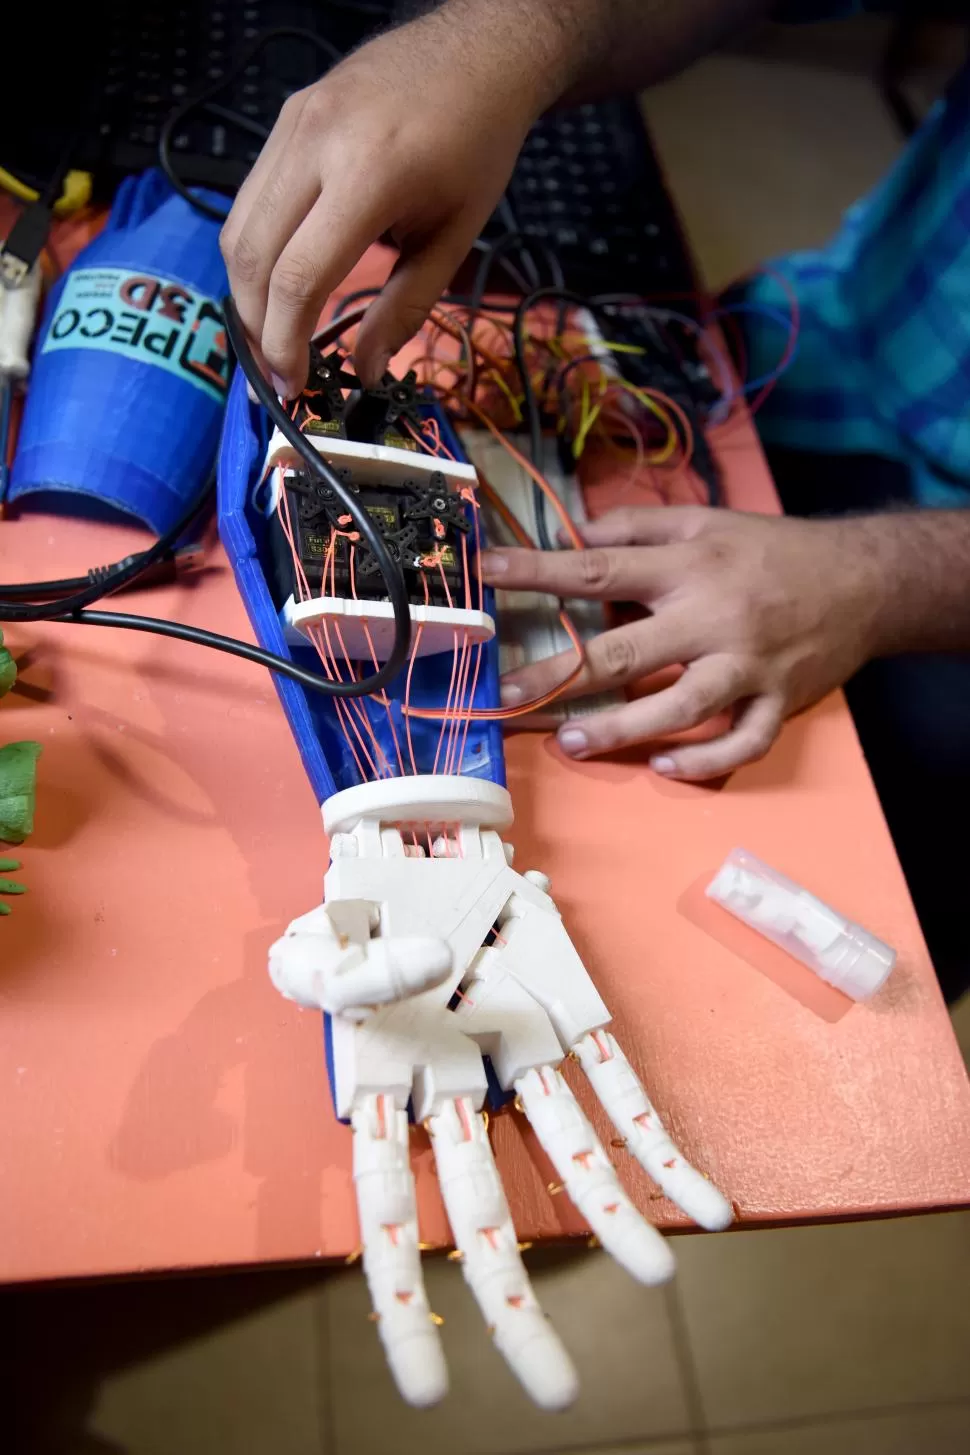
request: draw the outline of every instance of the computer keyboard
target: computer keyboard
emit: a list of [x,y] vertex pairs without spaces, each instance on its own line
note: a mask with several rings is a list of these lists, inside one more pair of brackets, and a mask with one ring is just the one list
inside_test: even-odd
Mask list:
[[[694,291],[688,256],[655,154],[636,101],[631,98],[585,105],[546,116],[530,131],[507,192],[510,213],[520,232],[553,250],[561,263],[568,286],[584,291]],[[501,220],[493,219],[491,232],[501,231]]]
[[[127,0],[91,0],[83,7],[72,7],[58,32],[58,44],[43,54],[43,109],[28,103],[26,86],[19,97],[7,86],[0,100],[5,167],[39,177],[52,170],[68,136],[78,134],[78,147],[72,164],[94,172],[99,195],[107,199],[123,176],[157,164],[159,132],[169,114],[189,96],[228,73],[237,57],[262,31],[298,26],[323,36],[344,55],[394,15],[395,0],[225,0],[147,0],[135,6]],[[312,83],[328,68],[325,55],[298,37],[279,37],[268,44],[251,66],[215,97],[213,111],[196,110],[173,137],[173,161],[184,181],[234,192],[240,185],[288,95]],[[36,93],[38,75],[31,70],[31,85]],[[235,114],[231,122],[219,110]]]
[[[73,164],[95,173],[97,195],[107,200],[122,177],[156,164],[160,129],[173,110],[201,88],[229,73],[240,52],[265,30],[289,26],[314,30],[343,54],[410,6],[411,0],[150,0],[134,7],[128,0],[89,0],[85,7],[71,7],[59,30],[58,45],[44,52],[42,106],[37,105],[38,72],[22,67],[0,97],[0,134],[7,138],[0,161],[13,172],[41,179],[52,171],[69,136],[78,137]],[[633,99],[585,105],[543,117],[529,133],[501,211],[490,222],[485,239],[496,240],[512,228],[554,252],[570,286],[582,291],[675,291],[692,289],[688,257],[639,108]],[[234,192],[240,185],[288,95],[317,79],[327,67],[324,54],[297,36],[274,39],[206,108],[193,111],[172,135],[171,159],[182,180]]]

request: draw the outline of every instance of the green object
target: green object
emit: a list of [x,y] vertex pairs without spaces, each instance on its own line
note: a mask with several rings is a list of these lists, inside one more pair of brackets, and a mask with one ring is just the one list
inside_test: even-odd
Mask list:
[[41,745],[33,741],[23,741],[0,746],[0,841],[20,843],[31,833],[33,826],[36,780],[36,763],[41,751]]
[[11,689],[17,679],[17,669],[16,664],[10,653],[3,645],[3,633],[0,629],[0,698]]
[[[26,892],[26,887],[16,881],[0,877],[0,894],[11,895],[18,895]],[[21,867],[20,862],[12,859],[0,859],[0,871],[16,871]],[[0,901],[0,916],[11,914],[11,907]]]

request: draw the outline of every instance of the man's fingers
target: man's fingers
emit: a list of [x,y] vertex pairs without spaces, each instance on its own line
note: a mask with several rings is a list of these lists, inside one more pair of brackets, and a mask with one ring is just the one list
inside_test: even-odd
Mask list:
[[765,756],[777,737],[784,719],[784,706],[780,699],[765,696],[754,698],[742,709],[731,731],[706,743],[689,744],[673,749],[652,760],[653,768],[665,776],[699,781],[718,777]]
[[565,598],[650,601],[663,594],[674,582],[678,558],[674,552],[619,547],[556,551],[542,551],[523,549],[487,550],[479,557],[479,567],[483,580],[504,590],[538,591]]
[[305,167],[292,144],[297,118],[304,98],[293,97],[284,106],[275,126],[236,197],[220,236],[220,246],[226,263],[230,288],[245,328],[254,342],[260,339],[270,273],[282,248],[293,229],[308,210],[319,188],[315,172],[308,171],[309,195],[301,212],[298,208],[291,231],[280,235],[275,246],[270,249],[266,235],[275,212],[286,200],[279,195],[279,169],[287,158],[293,158],[286,165],[287,174],[299,165]]
[[359,329],[354,350],[354,364],[364,387],[374,387],[380,383],[389,361],[423,325],[429,313],[446,289],[475,238],[466,225],[451,224],[436,234],[432,242],[414,253],[402,255],[382,291],[369,308]]
[[659,545],[688,540],[697,534],[711,514],[707,508],[690,506],[676,507],[672,506],[652,507],[620,507],[580,526],[580,533],[589,546],[638,546]]
[[700,1226],[712,1231],[727,1228],[733,1220],[733,1210],[725,1197],[685,1159],[668,1135],[622,1049],[608,1030],[601,1029],[584,1036],[573,1048],[599,1100],[623,1138],[627,1149],[641,1164],[666,1195]]
[[570,1199],[579,1210],[607,1252],[637,1280],[648,1285],[663,1283],[673,1276],[675,1265],[672,1251],[660,1233],[641,1216],[622,1187],[612,1163],[565,1080],[552,1066],[529,1070],[514,1086],[523,1110],[540,1143],[552,1161]]
[[389,197],[379,186],[367,197],[353,196],[342,186],[325,184],[324,189],[277,259],[270,278],[261,346],[268,365],[284,386],[286,397],[294,397],[306,383],[309,341],[328,296],[346,276],[369,246],[383,233],[392,219]]
[[448,1392],[448,1377],[437,1327],[432,1319],[421,1269],[415,1189],[410,1163],[408,1118],[405,1110],[397,1107],[389,1094],[375,1094],[366,1096],[353,1113],[353,1173],[358,1205],[364,1271],[380,1338],[392,1375],[403,1398],[417,1407],[435,1404]]
[[428,1119],[442,1196],[461,1259],[462,1272],[491,1331],[496,1346],[535,1403],[546,1409],[563,1409],[573,1402],[578,1392],[577,1376],[566,1350],[538,1304],[519,1252],[515,1229],[483,1121],[470,1097],[462,1096],[446,1102],[441,1112]]
[[[679,619],[674,612],[664,610],[656,616],[606,631],[591,639],[586,645],[586,657],[582,672],[563,694],[564,699],[617,689],[668,666],[681,663],[691,657],[693,646],[693,624]],[[565,680],[576,665],[575,651],[569,650],[508,674],[501,680],[502,705],[512,706],[540,698]]]
[[560,730],[557,741],[569,756],[585,757],[672,735],[700,725],[745,695],[745,676],[731,657],[703,657],[691,664],[674,685],[625,705],[590,715],[579,724],[573,720]]

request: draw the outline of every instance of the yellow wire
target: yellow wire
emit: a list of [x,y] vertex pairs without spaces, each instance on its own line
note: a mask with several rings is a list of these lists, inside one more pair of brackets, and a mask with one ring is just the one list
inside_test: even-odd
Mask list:
[[[92,178],[90,173],[71,169],[66,175],[61,196],[54,205],[53,211],[57,217],[66,217],[86,206],[90,200],[92,191]],[[18,199],[28,203],[38,200],[39,192],[22,181],[0,165],[0,187]]]
[[495,382],[506,396],[513,410],[515,422],[520,423],[523,417],[519,401],[512,393],[507,383],[498,371],[493,370],[484,376]]
[[579,426],[573,447],[574,456],[577,460],[583,454],[588,436],[600,415],[608,392],[608,385],[604,386],[604,381],[601,375],[599,396],[592,408],[588,380],[584,375],[582,382],[583,394]]
[[667,430],[667,441],[659,452],[647,458],[647,462],[653,464],[663,464],[669,460],[679,445],[679,438],[673,420],[667,411],[649,395],[626,380],[616,376],[612,382],[632,395],[664,424]]

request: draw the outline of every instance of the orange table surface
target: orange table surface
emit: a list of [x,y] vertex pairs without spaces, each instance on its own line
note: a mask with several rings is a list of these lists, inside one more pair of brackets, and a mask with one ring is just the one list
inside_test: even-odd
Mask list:
[[[328,857],[319,815],[268,676],[253,666],[176,642],[93,628],[33,625],[6,629],[23,677],[0,707],[0,742],[35,736],[42,743],[36,832],[19,853],[29,893],[0,925],[0,1278],[17,1280],[347,1256],[358,1244],[348,1132],[331,1113],[319,1016],[282,1001],[267,980],[266,949],[288,920],[317,901]],[[520,734],[506,744],[519,865],[546,869],[571,931],[615,1016],[615,1029],[683,1150],[733,1199],[741,1223],[791,1222],[970,1204],[970,1088],[894,851],[841,694],[787,725],[773,753],[717,789],[662,781],[642,761],[568,763],[547,736]],[[870,1004],[855,1006],[703,898],[703,888],[733,846],[747,847],[898,948],[898,967]],[[0,525],[0,580],[58,576],[118,557],[144,540],[136,531],[28,514]],[[522,1238],[580,1234],[584,1227],[565,1199],[546,1192],[554,1176],[516,1112],[492,1118],[494,1144]],[[199,582],[120,599],[118,606],[252,636],[222,553],[215,545]],[[752,430],[744,424],[721,447],[730,505],[775,510],[773,488]],[[424,1132],[413,1135],[423,1238],[435,1245],[450,1240]],[[664,1228],[685,1223],[622,1151],[614,1152],[639,1205]],[[603,1134],[610,1134],[571,1069],[569,1073]]]

